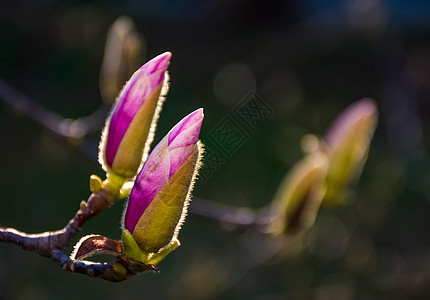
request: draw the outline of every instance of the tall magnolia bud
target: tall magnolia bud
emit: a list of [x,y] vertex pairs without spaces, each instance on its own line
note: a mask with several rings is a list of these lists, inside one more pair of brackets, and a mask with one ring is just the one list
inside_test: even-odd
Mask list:
[[167,69],[171,56],[171,52],[166,52],[149,61],[134,73],[123,89],[110,116],[107,120],[100,145],[99,150],[99,161],[108,173],[112,172],[118,175],[128,178],[134,177],[142,163],[146,158],[151,142],[152,142],[156,124],[163,100],[163,96],[167,91]]
[[376,127],[378,116],[378,112],[374,101],[368,98],[366,98],[352,104],[341,113],[332,124],[326,134],[325,138],[327,145],[327,154],[329,158],[329,168],[327,178],[327,190],[325,200],[329,203],[336,203],[342,200],[342,196],[349,184],[358,178],[366,161],[371,141]]
[[278,234],[293,228],[305,228],[309,227],[313,224],[325,192],[325,178],[327,173],[328,165],[327,156],[319,150],[309,154],[295,165],[290,171],[281,183],[275,196],[272,205],[272,211],[275,216],[269,231],[274,234]]
[[153,256],[174,244],[175,249],[179,244],[177,237],[181,225],[184,221],[190,196],[199,166],[202,150],[202,146],[198,139],[204,115],[202,109],[198,109],[184,118],[175,126],[169,132],[152,151],[137,177],[129,198],[123,219],[123,237],[124,253],[133,259],[148,263],[154,263],[159,262]]

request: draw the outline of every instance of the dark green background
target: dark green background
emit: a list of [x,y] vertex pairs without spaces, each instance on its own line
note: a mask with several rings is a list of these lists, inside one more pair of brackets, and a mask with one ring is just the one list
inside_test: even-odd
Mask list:
[[[380,118],[366,168],[348,207],[323,208],[299,251],[293,243],[268,260],[268,254],[276,243],[254,233],[230,231],[198,216],[189,215],[180,235],[182,246],[160,264],[161,273],[136,276],[122,283],[111,283],[63,271],[50,260],[7,244],[0,244],[0,299],[208,299],[426,299],[430,293],[430,171],[429,167],[430,9],[423,1],[367,1],[371,6],[358,5],[366,1],[250,1],[166,1],[154,3],[147,1],[104,2],[98,1],[0,1],[0,77],[11,86],[48,108],[68,118],[75,118],[89,114],[99,106],[98,79],[107,29],[118,16],[125,14],[134,18],[148,45],[148,59],[165,51],[173,52],[170,70],[171,86],[157,129],[156,142],[186,114],[199,107],[205,108],[205,120],[201,135],[203,141],[225,116],[229,116],[250,90],[254,89],[274,111],[274,116],[263,120],[238,149],[207,181],[197,183],[194,195],[227,204],[259,208],[269,203],[279,183],[291,166],[301,158],[300,139],[306,132],[322,135],[332,119],[347,105],[363,97],[373,97],[380,108]],[[60,229],[75,214],[80,201],[89,197],[88,179],[91,174],[103,175],[97,163],[88,160],[66,145],[59,142],[27,118],[0,104],[0,226],[31,232]],[[85,225],[81,235],[96,233],[119,239],[123,203],[118,203]],[[96,153],[98,140],[96,135],[91,137]]]

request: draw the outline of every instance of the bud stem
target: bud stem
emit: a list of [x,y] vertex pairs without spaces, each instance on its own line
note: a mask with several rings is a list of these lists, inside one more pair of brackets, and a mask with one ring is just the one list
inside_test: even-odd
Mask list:
[[104,190],[105,190],[110,193],[115,197],[113,198],[117,198],[120,193],[122,187],[127,180],[126,178],[111,171],[107,173],[107,178],[104,180],[102,185]]

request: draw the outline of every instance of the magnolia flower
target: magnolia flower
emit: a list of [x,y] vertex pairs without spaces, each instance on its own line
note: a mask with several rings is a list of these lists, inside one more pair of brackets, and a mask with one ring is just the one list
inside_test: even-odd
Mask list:
[[122,176],[128,178],[134,177],[142,163],[145,159],[152,141],[156,124],[163,100],[163,96],[167,91],[167,68],[169,64],[171,53],[166,52],[149,61],[134,73],[123,89],[111,114],[107,120],[106,124],[100,145],[99,156],[99,161],[106,172]]
[[128,256],[141,262],[155,264],[180,244],[177,238],[180,227],[185,218],[190,195],[200,162],[202,146],[198,140],[203,118],[203,109],[198,109],[184,118],[176,125],[169,132],[152,151],[136,178],[135,183],[131,191],[123,219],[123,239],[124,253]]
[[349,184],[358,178],[366,160],[372,138],[376,127],[378,116],[378,111],[373,100],[366,98],[352,104],[341,113],[332,124],[325,135],[325,140],[327,144],[327,154],[329,158],[329,168],[327,176],[327,189],[325,201],[334,203],[340,200]]

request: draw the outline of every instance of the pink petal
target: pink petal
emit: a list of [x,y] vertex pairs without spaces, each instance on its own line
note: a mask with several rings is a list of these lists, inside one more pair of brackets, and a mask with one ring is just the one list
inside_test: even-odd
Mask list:
[[139,109],[152,92],[163,82],[165,73],[167,69],[171,55],[171,52],[166,52],[149,61],[133,74],[131,78],[127,83],[120,95],[118,102],[111,116],[106,144],[106,162],[110,167],[113,163],[114,159],[119,146],[129,126]]
[[137,177],[129,198],[129,200],[124,217],[124,227],[133,234],[136,225],[148,206],[165,184],[193,153],[197,147],[197,143],[203,119],[203,110],[199,109],[184,118],[176,125],[171,130],[160,142],[154,149],[149,156]]

